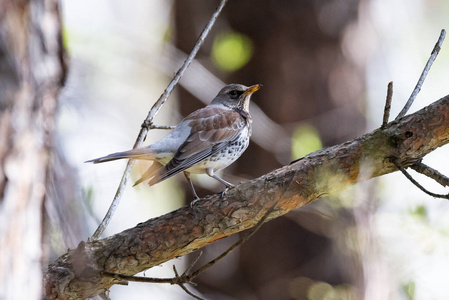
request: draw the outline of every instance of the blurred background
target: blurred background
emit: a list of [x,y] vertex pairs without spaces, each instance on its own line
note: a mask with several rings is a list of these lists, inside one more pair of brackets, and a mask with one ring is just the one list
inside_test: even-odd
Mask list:
[[[208,103],[225,83],[264,84],[263,88],[253,96],[254,133],[251,145],[241,158],[222,173],[223,178],[235,183],[260,176],[320,148],[344,142],[377,128],[381,125],[388,81],[395,82],[391,118],[397,115],[411,93],[442,29],[449,29],[449,2],[444,0],[336,0],[332,1],[292,0],[229,0],[197,57],[155,120],[158,125],[175,125],[186,115]],[[424,195],[400,174],[396,173],[350,187],[339,194],[322,199],[268,223],[245,244],[196,280],[196,293],[211,299],[445,299],[449,293],[449,202]],[[180,0],[176,1],[108,1],[63,1],[64,38],[70,57],[69,77],[59,101],[58,132],[50,198],[59,200],[48,203],[47,210],[51,228],[48,240],[52,261],[90,236],[104,215],[114,195],[126,163],[122,161],[96,165],[84,164],[86,160],[131,148],[145,117],[189,52],[217,5],[217,1]],[[193,199],[185,178],[179,176],[152,187],[143,184],[134,188],[128,186],[116,213],[104,235],[108,236],[185,205]],[[447,40],[410,112],[415,111],[448,94],[449,46]],[[178,286],[132,283],[127,287],[113,286],[110,294],[113,299],[190,299]],[[196,257],[196,253],[145,272],[147,276],[172,277],[172,263],[182,270]],[[424,162],[449,175],[448,147],[427,155]],[[200,196],[222,191],[223,187],[207,177],[199,175],[193,178]],[[205,248],[201,263],[216,256],[239,238],[233,236]],[[137,180],[150,164],[139,161],[132,170],[132,181]],[[414,174],[424,186],[435,192],[445,192],[439,186],[421,176]],[[168,133],[163,130],[151,130],[144,144],[150,144]]]

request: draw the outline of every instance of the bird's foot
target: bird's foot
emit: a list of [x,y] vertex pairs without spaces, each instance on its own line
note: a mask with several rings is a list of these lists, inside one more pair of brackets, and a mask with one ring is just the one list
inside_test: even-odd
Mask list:
[[221,197],[224,198],[228,189],[236,187],[235,186],[231,184],[228,186],[227,184],[226,187],[221,193]]
[[190,201],[190,207],[193,208],[193,205],[201,199],[197,196],[196,197],[191,203]]

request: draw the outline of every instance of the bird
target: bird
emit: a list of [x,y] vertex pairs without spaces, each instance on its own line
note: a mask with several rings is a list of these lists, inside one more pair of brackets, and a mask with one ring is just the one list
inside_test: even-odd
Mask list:
[[199,199],[189,174],[206,174],[223,184],[228,188],[235,186],[214,174],[216,171],[226,168],[240,157],[248,146],[252,130],[252,120],[249,110],[251,95],[263,86],[259,83],[248,87],[241,84],[228,84],[222,88],[210,104],[193,112],[186,117],[166,136],[151,145],[126,151],[113,153],[106,156],[86,161],[86,163],[101,163],[121,159],[153,160],[153,165],[135,182],[134,186],[148,180],[150,187],[179,173],[183,172],[192,190],[195,200]]

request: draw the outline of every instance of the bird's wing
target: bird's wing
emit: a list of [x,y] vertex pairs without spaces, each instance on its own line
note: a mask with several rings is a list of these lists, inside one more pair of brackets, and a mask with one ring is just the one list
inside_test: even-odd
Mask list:
[[233,110],[216,107],[207,107],[194,112],[184,120],[190,120],[191,133],[184,143],[179,147],[172,160],[168,162],[164,169],[153,177],[149,182],[151,186],[189,168],[210,156],[220,151],[226,146],[237,139],[245,126],[247,121],[239,112]]

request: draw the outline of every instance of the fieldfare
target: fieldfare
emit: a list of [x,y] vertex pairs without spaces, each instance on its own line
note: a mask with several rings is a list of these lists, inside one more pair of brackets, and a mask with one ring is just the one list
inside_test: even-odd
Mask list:
[[192,189],[194,196],[199,199],[190,177],[190,173],[206,174],[222,183],[228,187],[232,187],[232,184],[215,175],[215,171],[225,168],[239,158],[248,146],[252,130],[251,125],[252,121],[249,111],[250,96],[263,85],[257,84],[249,87],[239,84],[229,84],[222,88],[209,105],[192,113],[182,120],[167,136],[148,146],[127,151],[114,153],[106,156],[87,161],[87,162],[100,163],[120,159],[133,159],[154,160],[153,164],[134,185],[149,179],[150,186],[160,182],[178,173],[183,172]]

